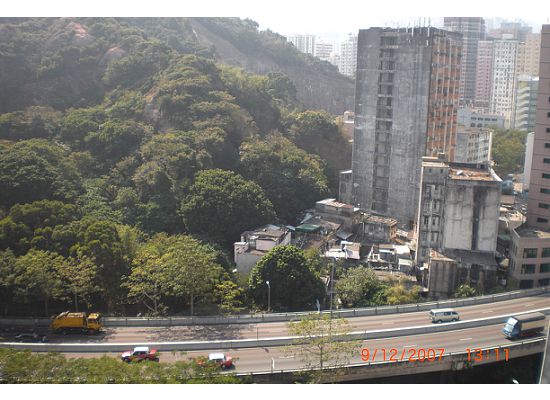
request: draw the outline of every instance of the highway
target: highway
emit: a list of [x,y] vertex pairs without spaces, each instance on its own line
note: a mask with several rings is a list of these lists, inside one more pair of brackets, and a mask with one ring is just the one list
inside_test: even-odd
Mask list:
[[[252,339],[261,339],[288,336],[287,322],[267,322],[265,323],[218,325],[205,325],[166,327],[112,327],[104,328],[104,333],[96,336],[76,335],[50,335],[48,340],[52,343],[128,343],[190,341]],[[515,313],[524,312],[541,308],[550,307],[550,296],[533,296],[491,303],[454,308],[459,312],[462,321],[501,315],[511,315]],[[359,331],[401,328],[429,324],[427,311],[420,312],[391,314],[348,318],[351,331]],[[8,341],[16,332],[2,334]]]
[[[506,346],[512,343],[504,337],[501,331],[503,324],[499,324],[479,328],[465,329],[441,333],[437,333],[400,337],[367,340],[359,342],[354,355],[350,360],[350,364],[365,364],[361,359],[361,348],[368,348],[370,352],[369,361],[373,361],[373,353],[377,349],[375,361],[384,361],[384,348],[387,361],[391,349],[396,349],[398,359],[403,353],[407,355],[416,353],[410,349],[436,349],[437,355],[441,354],[439,349],[444,349],[444,353],[464,352],[468,348],[472,349],[499,346]],[[236,359],[234,372],[270,372],[273,362],[275,371],[303,368],[303,361],[295,356],[292,352],[283,347],[238,349],[225,352]],[[190,351],[185,353],[177,352],[161,352],[161,362],[173,362],[200,356],[207,356],[211,351]],[[120,353],[65,353],[66,358],[85,358],[100,357],[104,355],[111,357],[119,357]],[[513,347],[510,351],[510,357],[514,358]],[[500,356],[504,361],[504,352],[500,352]],[[423,361],[435,363],[439,362],[437,358],[433,361]]]

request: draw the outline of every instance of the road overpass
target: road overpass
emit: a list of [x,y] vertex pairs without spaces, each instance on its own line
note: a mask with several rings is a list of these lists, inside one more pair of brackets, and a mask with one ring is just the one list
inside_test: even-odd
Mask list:
[[[461,315],[462,322],[436,325],[429,324],[426,311],[363,316],[348,319],[353,333],[352,338],[359,340],[356,353],[350,360],[344,379],[359,379],[466,368],[496,361],[498,348],[501,359],[507,348],[509,359],[544,352],[545,335],[521,342],[511,342],[501,334],[503,322],[509,315],[539,310],[550,314],[550,296],[539,295],[455,308]],[[303,362],[281,347],[292,343],[292,338],[288,337],[286,322],[266,322],[245,324],[155,327],[108,327],[104,336],[97,337],[79,336],[54,336],[49,344],[28,344],[0,343],[3,347],[30,348],[36,351],[62,351],[69,357],[96,357],[105,354],[117,358],[121,351],[140,344],[155,346],[163,351],[162,362],[173,362],[179,359],[206,355],[212,351],[224,350],[239,358],[235,372],[252,376],[256,380],[292,379],[293,374],[303,368]],[[430,361],[409,360],[401,355],[411,356],[412,349],[443,349],[442,356]],[[377,348],[377,355],[364,362],[361,358],[362,348],[369,348],[372,355]],[[484,351],[482,359],[476,361],[474,353],[478,348]],[[388,359],[393,348],[398,359]],[[188,350],[185,355],[178,354],[179,350]],[[469,361],[467,349],[471,352]]]

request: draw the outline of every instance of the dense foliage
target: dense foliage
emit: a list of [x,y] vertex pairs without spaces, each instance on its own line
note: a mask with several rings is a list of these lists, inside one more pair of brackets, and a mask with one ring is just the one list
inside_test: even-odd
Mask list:
[[[277,311],[294,311],[315,308],[316,300],[322,301],[325,296],[325,290],[322,282],[312,269],[302,251],[293,246],[277,246],[268,252],[253,268],[249,277],[249,288],[255,303],[265,309],[269,300],[271,309]],[[267,281],[271,282],[268,287]]]
[[241,383],[241,380],[234,376],[219,373],[219,368],[198,364],[195,360],[183,361],[172,363],[147,362],[138,364],[126,364],[117,359],[105,356],[98,358],[79,358],[69,359],[58,353],[49,353],[45,354],[7,349],[0,349],[0,383],[17,384],[75,384],[140,383],[166,383],[170,384],[183,383]]
[[495,163],[495,171],[500,177],[505,178],[507,174],[512,174],[522,172],[524,163],[525,153],[525,144],[527,132],[515,130],[510,130],[496,129],[493,135],[492,148],[492,157]]
[[[338,165],[331,156],[350,147],[341,135],[334,117],[325,112],[304,110],[297,99],[296,85],[281,71],[260,75],[217,63],[216,50],[197,39],[196,29],[202,27],[232,40],[244,54],[261,54],[294,67],[304,65],[340,79],[336,68],[301,53],[274,32],[259,32],[254,21],[234,19],[21,18],[0,20],[0,296],[3,314],[51,314],[68,309],[93,309],[115,313],[193,313],[238,311],[258,300],[263,294],[237,280],[229,251],[242,232],[270,223],[296,223],[296,214],[323,197],[335,194]],[[293,252],[288,268],[299,275],[282,274],[272,281],[294,292],[307,288],[288,304],[275,295],[273,307],[296,309],[324,301],[324,291],[313,265]]]
[[371,306],[407,304],[415,303],[420,301],[420,294],[419,287],[415,286],[411,289],[406,289],[404,283],[393,280],[382,280],[378,279],[373,270],[363,266],[351,268],[344,272],[336,284],[336,291],[339,298],[346,307],[367,307]]

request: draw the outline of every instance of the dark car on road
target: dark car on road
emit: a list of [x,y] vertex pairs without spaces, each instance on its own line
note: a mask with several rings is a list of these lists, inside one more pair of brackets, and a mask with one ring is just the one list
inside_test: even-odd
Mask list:
[[21,333],[15,336],[15,340],[19,342],[36,342],[34,343],[43,342],[47,342],[47,338],[45,335],[41,335],[36,333]]

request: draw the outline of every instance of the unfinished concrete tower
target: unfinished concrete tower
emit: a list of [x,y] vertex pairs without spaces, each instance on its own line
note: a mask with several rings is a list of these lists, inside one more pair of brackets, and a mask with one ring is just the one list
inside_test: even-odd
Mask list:
[[428,27],[407,28],[409,29],[373,28],[359,31],[356,85],[355,122],[352,168],[352,201],[354,205],[398,220],[401,226],[410,227],[414,225],[419,195],[421,163],[422,155],[434,156],[443,152],[449,160],[453,160],[456,137],[456,125],[460,75],[461,49],[462,38],[461,34]]

